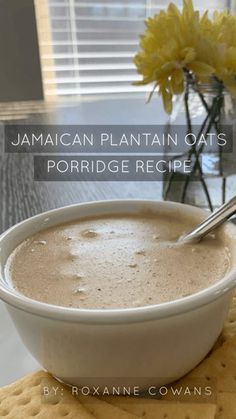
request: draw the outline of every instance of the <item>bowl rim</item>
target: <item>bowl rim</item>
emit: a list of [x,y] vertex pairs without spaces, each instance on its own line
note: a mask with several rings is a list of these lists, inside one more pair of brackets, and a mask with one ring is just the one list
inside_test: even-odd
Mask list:
[[[86,323],[95,324],[132,323],[157,319],[161,319],[182,314],[197,309],[214,301],[227,293],[231,292],[236,286],[236,266],[220,280],[206,288],[198,292],[186,297],[158,304],[139,307],[106,309],[85,309],[53,305],[29,298],[15,290],[7,282],[4,278],[3,268],[0,273],[0,299],[12,307],[37,316],[68,322]],[[207,211],[200,208],[185,204],[168,201],[164,201],[145,199],[112,199],[108,200],[104,200],[85,202],[69,205],[46,211],[24,220],[16,224],[8,229],[0,235],[0,251],[3,240],[7,240],[8,235],[22,227],[27,226],[29,222],[35,222],[42,218],[52,217],[66,210],[83,207],[94,206],[106,206],[125,203],[125,205],[134,204],[142,205],[143,204],[152,206],[157,205],[175,208],[184,208],[197,214],[208,215]],[[231,225],[236,231],[236,227],[228,221],[225,225]]]

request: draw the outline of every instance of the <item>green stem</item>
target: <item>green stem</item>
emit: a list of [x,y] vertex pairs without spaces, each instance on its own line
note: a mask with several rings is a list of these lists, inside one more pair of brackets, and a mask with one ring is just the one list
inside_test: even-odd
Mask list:
[[170,174],[169,179],[167,181],[163,196],[164,200],[168,200],[167,199],[170,189],[171,185],[175,175],[176,174],[172,171]]
[[[187,80],[186,91],[184,96],[185,110],[187,122],[187,133],[191,133],[192,131],[192,126],[190,113],[189,108],[189,83]],[[184,203],[190,179],[190,175],[188,174],[186,178],[184,183],[183,190],[181,197],[181,202]],[[188,154],[188,159],[190,159],[193,151],[192,152],[193,148],[192,146],[191,149]]]
[[[216,128],[217,125],[217,131],[219,134],[219,130],[217,124],[216,118],[220,115],[223,103],[222,98],[222,90],[221,90],[218,95],[214,98],[212,106],[212,109],[208,108],[209,110],[209,116],[210,120],[208,126],[206,130],[205,135],[209,133],[211,131],[213,124]],[[200,147],[196,153],[196,158],[200,157],[199,156],[203,151],[205,144],[203,143]]]
[[[188,175],[186,179],[184,184],[183,191],[181,199],[181,202],[184,202],[191,175],[192,176],[195,175],[197,169],[199,172],[200,181],[204,190],[207,200],[209,206],[212,211],[213,207],[209,192],[204,178],[201,166],[199,159],[199,155],[203,152],[204,144],[202,144],[198,151],[196,147],[192,147],[189,153],[189,158],[193,158],[192,157],[194,153],[196,159],[192,170],[190,175]],[[213,101],[211,109],[206,102],[204,97],[201,92],[197,89],[199,94],[201,97],[202,101],[205,105],[207,112],[207,116],[204,121],[201,128],[197,138],[199,139],[205,128],[207,122],[210,117],[210,120],[205,133],[209,133],[211,129],[213,124],[216,125],[216,119],[221,109],[222,104],[221,100],[222,96],[222,89],[217,96]],[[188,102],[189,97],[190,96],[186,95],[185,105],[186,109],[187,122],[188,126],[188,131],[191,126],[191,122],[190,118]],[[187,88],[187,93],[189,90]]]
[[226,177],[223,177],[222,182],[222,204],[224,204],[226,200]]
[[[219,117],[221,110],[223,102],[222,101],[222,90],[217,97],[213,99],[213,104],[211,110],[208,108],[210,112],[209,115],[211,115],[210,121],[207,128],[206,133],[209,133],[212,128],[213,125],[216,125],[216,121],[217,117]],[[206,195],[209,206],[212,212],[213,208],[211,200],[209,193],[203,174],[201,166],[199,159],[200,154],[203,152],[204,146],[204,142],[199,149],[195,154],[196,159],[192,172],[194,174],[198,168],[199,172],[201,182]]]

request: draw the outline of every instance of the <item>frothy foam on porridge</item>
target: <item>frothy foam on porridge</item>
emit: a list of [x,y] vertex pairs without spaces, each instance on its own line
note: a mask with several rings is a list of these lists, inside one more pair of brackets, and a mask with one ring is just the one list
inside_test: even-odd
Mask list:
[[177,238],[192,228],[197,222],[181,217],[148,213],[150,214],[106,216],[80,220],[52,227],[38,233],[22,242],[9,258],[6,269],[7,274],[15,288],[27,297],[48,303],[61,306],[92,309],[123,308],[145,306],[169,301],[193,294],[221,279],[230,268],[230,255],[227,247],[218,234],[209,236],[200,243],[175,245]]

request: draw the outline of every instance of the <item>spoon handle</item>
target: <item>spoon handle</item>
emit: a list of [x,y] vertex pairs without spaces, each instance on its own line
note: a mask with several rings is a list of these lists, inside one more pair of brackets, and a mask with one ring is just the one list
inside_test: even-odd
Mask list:
[[196,242],[202,239],[206,235],[225,221],[234,214],[236,213],[236,196],[235,196],[222,206],[214,212],[202,222],[195,228],[187,234],[180,239],[185,242]]

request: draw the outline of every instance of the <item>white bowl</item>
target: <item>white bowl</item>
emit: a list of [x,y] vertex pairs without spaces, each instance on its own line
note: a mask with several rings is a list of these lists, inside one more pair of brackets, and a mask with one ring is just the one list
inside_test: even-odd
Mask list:
[[[61,223],[93,215],[117,213],[136,213],[148,208],[154,211],[163,211],[170,213],[192,215],[198,222],[208,215],[205,211],[189,206],[175,203],[141,200],[115,200],[74,205],[46,212],[26,220],[12,227],[0,236],[0,261],[1,267],[0,296],[7,304],[7,308],[24,343],[31,353],[43,367],[64,382],[79,386],[89,385],[112,386],[120,385],[145,387],[163,385],[175,380],[184,375],[201,361],[212,347],[221,332],[227,312],[233,289],[236,285],[236,272],[235,268],[221,280],[209,287],[188,297],[157,305],[126,309],[87,310],[55,306],[30,299],[14,290],[3,273],[7,258],[18,244],[29,236],[44,228]],[[232,244],[232,251],[236,254],[236,229],[230,222],[221,227],[223,232]]]

